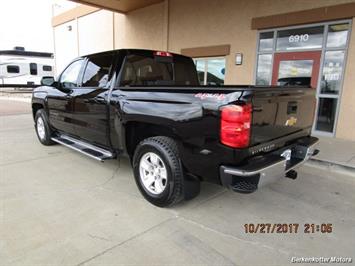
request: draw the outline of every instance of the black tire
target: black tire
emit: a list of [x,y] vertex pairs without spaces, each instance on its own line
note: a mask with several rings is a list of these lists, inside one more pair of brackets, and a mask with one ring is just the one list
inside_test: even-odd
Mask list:
[[[42,144],[48,146],[53,145],[56,143],[51,140],[52,132],[49,125],[47,116],[44,110],[43,109],[39,109],[36,113],[35,118],[35,129],[37,136],[39,140]],[[40,133],[39,132],[38,123],[41,123],[41,121],[43,122],[44,130],[44,135]]]
[[[184,172],[178,152],[177,144],[172,138],[161,136],[148,138],[139,143],[136,148],[133,159],[133,169],[136,183],[140,191],[146,200],[159,207],[164,207],[171,206],[179,202],[183,199]],[[158,155],[163,162],[166,169],[167,179],[164,190],[158,194],[153,194],[147,190],[146,186],[143,183],[140,172],[140,163],[144,155],[152,153]]]

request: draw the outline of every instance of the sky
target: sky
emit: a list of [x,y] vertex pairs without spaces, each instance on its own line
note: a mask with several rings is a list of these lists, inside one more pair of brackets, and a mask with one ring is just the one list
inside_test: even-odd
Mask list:
[[52,12],[52,6],[53,2],[50,0],[0,0],[0,50],[4,50],[13,49],[14,46],[23,46],[28,51],[50,52],[54,52],[53,37],[53,33],[51,24]]

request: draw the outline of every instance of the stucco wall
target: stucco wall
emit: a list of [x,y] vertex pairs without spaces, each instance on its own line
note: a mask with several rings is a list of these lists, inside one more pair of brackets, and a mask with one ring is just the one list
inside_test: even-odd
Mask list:
[[115,48],[136,48],[155,49],[159,50],[163,48],[164,24],[164,4],[156,4],[130,13],[126,16],[119,14],[115,14]]
[[78,47],[77,42],[78,44],[77,33],[77,24],[75,20],[73,20],[58,26],[54,28],[55,50],[55,65],[56,63],[55,71],[57,74],[61,72],[71,60],[78,56]]
[[103,51],[112,50],[113,48],[113,13],[109,11],[104,10],[100,10],[89,15],[78,18],[78,37],[79,55],[84,55]]

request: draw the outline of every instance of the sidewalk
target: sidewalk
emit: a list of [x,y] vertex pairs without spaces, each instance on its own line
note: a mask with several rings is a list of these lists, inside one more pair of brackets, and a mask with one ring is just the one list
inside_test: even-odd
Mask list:
[[333,165],[338,166],[345,168],[350,171],[354,171],[354,177],[355,175],[355,141],[350,141],[339,139],[323,137],[317,137],[321,140],[319,142],[318,149],[320,150],[319,154],[313,157],[312,161],[329,165]]

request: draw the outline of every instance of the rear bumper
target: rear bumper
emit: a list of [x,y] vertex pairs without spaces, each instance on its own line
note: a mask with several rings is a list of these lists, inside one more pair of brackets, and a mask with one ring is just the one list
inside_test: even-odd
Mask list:
[[274,182],[283,177],[288,173],[305,163],[312,156],[318,153],[317,147],[318,139],[314,137],[307,137],[299,140],[294,144],[287,146],[261,157],[260,156],[250,159],[247,164],[240,167],[226,166],[220,166],[220,177],[222,185],[240,193],[249,193],[253,192],[259,188]]

